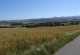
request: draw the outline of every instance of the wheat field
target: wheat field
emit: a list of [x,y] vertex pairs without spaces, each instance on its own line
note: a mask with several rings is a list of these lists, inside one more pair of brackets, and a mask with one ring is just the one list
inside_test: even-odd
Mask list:
[[[23,54],[23,53],[26,49],[26,52],[32,48],[33,46],[37,46],[36,47],[46,42],[47,43],[49,43],[51,41],[56,42],[54,41],[59,39],[57,38],[63,38],[61,37],[65,34],[63,33],[71,32],[69,33],[76,32],[80,32],[80,25],[74,25],[70,26],[65,26],[51,27],[44,27],[30,28],[0,28],[0,55],[31,55],[29,54]],[[38,54],[33,54],[36,55]]]

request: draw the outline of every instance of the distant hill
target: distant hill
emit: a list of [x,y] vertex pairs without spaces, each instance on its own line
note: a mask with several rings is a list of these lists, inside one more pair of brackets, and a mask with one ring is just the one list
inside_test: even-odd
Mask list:
[[[64,24],[62,23],[67,23],[72,24],[72,23],[75,24],[79,24],[80,22],[80,16],[70,16],[66,17],[59,17],[45,18],[34,19],[30,19],[16,20],[10,20],[0,21],[0,25],[6,26],[5,25],[18,26],[22,25],[23,26],[27,26],[25,27],[30,26],[50,26],[48,25],[54,26],[56,25],[59,26],[60,24],[58,23]],[[75,23],[73,23],[73,22],[74,22]],[[54,25],[54,24],[55,24],[55,25]]]

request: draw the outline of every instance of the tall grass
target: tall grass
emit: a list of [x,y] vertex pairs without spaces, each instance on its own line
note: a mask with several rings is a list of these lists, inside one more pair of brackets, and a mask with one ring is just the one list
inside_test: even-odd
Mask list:
[[63,26],[57,27],[46,27],[32,28],[1,28],[0,31],[0,55],[51,55],[61,47],[71,40],[72,40],[79,35],[80,30],[80,26],[78,25],[75,25],[71,26],[67,26],[61,27]]

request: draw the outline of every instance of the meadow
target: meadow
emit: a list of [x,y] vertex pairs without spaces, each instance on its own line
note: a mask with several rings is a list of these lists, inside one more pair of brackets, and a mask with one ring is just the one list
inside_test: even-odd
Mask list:
[[63,26],[49,27],[44,27],[30,28],[18,28],[20,27],[16,28],[0,28],[0,55],[51,55],[55,53],[56,51],[67,43],[74,39],[75,38],[80,34],[80,25],[74,25],[70,26]]

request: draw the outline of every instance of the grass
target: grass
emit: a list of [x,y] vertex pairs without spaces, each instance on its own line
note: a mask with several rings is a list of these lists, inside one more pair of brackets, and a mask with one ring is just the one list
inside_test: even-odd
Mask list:
[[45,27],[31,28],[1,28],[0,31],[0,55],[51,55],[56,52],[56,51],[67,43],[74,39],[75,38],[80,34],[80,25],[74,25],[70,26],[66,26],[52,27]]

